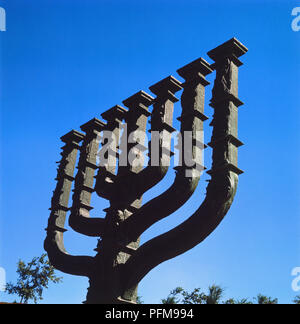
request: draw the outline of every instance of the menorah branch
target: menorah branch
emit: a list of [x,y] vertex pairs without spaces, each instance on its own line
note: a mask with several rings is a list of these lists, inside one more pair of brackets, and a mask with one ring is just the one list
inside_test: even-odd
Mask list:
[[116,186],[115,184],[116,176],[116,172],[119,154],[120,136],[122,128],[122,122],[125,118],[127,111],[118,104],[105,112],[101,114],[102,118],[107,121],[107,125],[103,133],[102,144],[103,144],[99,152],[99,167],[98,172],[96,176],[95,190],[98,195],[103,198],[109,200],[113,197]]
[[96,158],[98,152],[100,132],[104,129],[106,125],[98,119],[94,118],[87,123],[81,126],[81,128],[86,134],[83,140],[83,143],[80,149],[80,154],[77,174],[75,178],[75,182],[73,198],[73,202],[69,219],[69,226],[76,231],[82,234],[90,236],[100,236],[103,234],[105,227],[105,223],[104,219],[98,218],[90,218],[90,211],[92,208],[90,205],[92,193],[94,192],[94,178],[95,170],[97,169]]
[[[181,100],[182,108],[182,114],[180,118],[181,124],[181,133],[182,144],[186,143],[186,139],[190,136],[191,147],[189,153],[188,150],[188,145],[181,145],[180,160],[180,166],[176,167],[176,176],[174,182],[171,187],[162,194],[147,203],[124,222],[125,231],[129,233],[129,239],[133,239],[138,237],[153,224],[162,219],[170,215],[186,203],[192,195],[197,187],[200,179],[200,173],[204,168],[202,164],[202,150],[204,149],[203,140],[203,123],[207,118],[204,114],[204,106],[205,88],[209,83],[204,77],[213,71],[205,60],[201,58],[178,70],[178,73],[186,80]],[[186,160],[187,153],[191,156],[187,162]]]
[[174,154],[171,150],[171,134],[176,130],[172,127],[173,121],[174,103],[179,100],[174,96],[176,92],[182,89],[181,83],[172,76],[170,76],[155,84],[149,88],[157,97],[152,101],[153,109],[151,116],[151,139],[149,142],[149,159],[148,166],[137,173],[130,174],[130,187],[133,188],[132,199],[141,196],[161,181],[164,177],[169,169],[171,156]]
[[79,148],[79,144],[82,140],[84,135],[76,131],[72,131],[61,138],[65,145],[61,154],[62,158],[59,164],[57,175],[57,183],[51,203],[51,212],[48,223],[47,232],[47,236],[44,243],[44,247],[48,254],[51,264],[57,269],[70,274],[84,276],[89,276],[89,269],[91,269],[93,264],[93,258],[82,256],[72,256],[67,253],[64,246],[64,241],[63,237],[65,230],[64,226],[67,212],[68,212],[68,204],[75,167],[77,153]]
[[151,240],[140,247],[133,257],[127,262],[123,280],[128,283],[128,287],[134,286],[143,279],[145,275],[155,267],[161,263],[177,256],[191,249],[203,241],[220,223],[226,214],[232,203],[236,190],[238,178],[234,173],[229,171],[223,174],[213,176],[211,181],[207,189],[207,195],[205,200],[195,214],[192,215],[188,220],[172,230]]

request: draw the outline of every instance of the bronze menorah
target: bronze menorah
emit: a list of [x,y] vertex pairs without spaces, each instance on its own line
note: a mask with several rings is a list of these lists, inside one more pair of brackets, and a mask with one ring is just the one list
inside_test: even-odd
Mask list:
[[[128,109],[118,105],[101,114],[106,123],[95,118],[80,127],[83,133],[74,130],[60,138],[64,144],[58,169],[56,188],[52,198],[46,238],[44,246],[54,267],[66,273],[88,277],[90,284],[87,295],[86,303],[104,303],[111,304],[136,302],[138,284],[149,271],[161,263],[182,254],[200,243],[218,226],[231,206],[237,189],[238,177],[242,172],[237,166],[238,148],[243,143],[237,138],[238,118],[238,107],[243,104],[238,98],[238,69],[242,64],[238,58],[247,52],[247,48],[234,38],[207,53],[214,63],[210,65],[202,57],[176,71],[186,81],[182,83],[172,76],[167,77],[149,88],[156,98],[141,91],[122,102]],[[207,172],[211,177],[207,186],[206,197],[196,212],[180,225],[140,246],[140,235],[156,222],[172,214],[190,199],[198,184],[203,170],[202,162],[204,145],[203,140],[203,122],[208,119],[204,114],[204,102],[205,88],[209,83],[205,77],[215,70],[216,74],[210,105],[214,110],[213,120],[210,124],[213,128],[212,137],[209,145],[212,149],[212,168]],[[176,174],[174,183],[162,194],[142,205],[142,195],[160,182],[167,173],[172,156],[171,145],[172,135],[175,131],[173,124],[174,103],[178,101],[174,94],[183,89],[181,101],[182,113],[178,119],[181,123],[180,132],[181,141],[192,145],[181,145],[178,166],[174,167]],[[71,256],[65,251],[63,239],[65,219],[69,211],[69,226],[77,232],[88,236],[100,238],[96,250],[96,256]],[[106,214],[105,218],[90,217],[91,198],[94,191],[99,196],[110,201],[110,207],[104,210]],[[144,168],[144,158],[147,122],[151,116],[151,139],[149,143],[149,163]],[[74,185],[71,209],[67,204]],[[80,151],[76,177],[74,174],[78,151]],[[154,108],[149,113],[150,106]]]

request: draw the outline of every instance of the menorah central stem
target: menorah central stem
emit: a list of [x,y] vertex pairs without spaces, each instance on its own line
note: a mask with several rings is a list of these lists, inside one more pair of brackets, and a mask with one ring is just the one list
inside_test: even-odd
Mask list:
[[[95,258],[98,265],[90,277],[90,285],[87,297],[87,303],[117,303],[123,300],[117,297],[124,296],[124,290],[120,278],[120,270],[134,252],[139,247],[139,238],[128,242],[126,237],[126,233],[119,230],[121,223],[131,216],[132,212],[140,208],[142,203],[142,198],[139,192],[134,193],[134,185],[131,178],[138,174],[143,168],[143,153],[147,120],[150,114],[147,107],[151,105],[153,98],[144,92],[140,92],[124,101],[124,105],[128,107],[129,109],[125,116],[126,124],[126,128],[123,133],[120,145],[121,152],[120,153],[118,172],[113,186],[114,190],[109,198],[110,202],[110,207],[106,209],[105,226],[105,230],[99,241],[96,251],[99,252]],[[137,294],[137,286],[126,292],[129,300],[135,301]]]

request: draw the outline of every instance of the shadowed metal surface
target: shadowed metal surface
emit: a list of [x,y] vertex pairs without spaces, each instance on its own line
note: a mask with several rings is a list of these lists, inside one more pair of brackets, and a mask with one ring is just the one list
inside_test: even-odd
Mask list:
[[[238,97],[238,68],[243,64],[238,58],[247,52],[247,48],[234,38],[210,51],[207,55],[215,62],[211,65],[201,57],[176,71],[185,80],[183,84],[171,75],[150,87],[155,99],[142,90],[122,102],[127,109],[118,105],[101,114],[106,123],[96,118],[81,126],[83,133],[72,131],[61,138],[65,144],[62,148],[62,159],[59,163],[56,188],[52,198],[46,238],[44,245],[52,264],[58,269],[70,274],[89,277],[89,285],[86,303],[101,304],[136,303],[138,284],[148,272],[161,263],[182,254],[203,241],[219,225],[231,206],[237,189],[238,177],[242,172],[238,167],[238,148],[243,144],[238,138],[238,107],[243,104]],[[207,144],[212,148],[212,167],[207,173],[212,177],[207,186],[206,197],[196,212],[175,228],[154,238],[140,246],[140,235],[158,221],[174,213],[189,200],[199,183],[201,172],[205,169],[202,165],[202,151],[206,146],[203,142],[203,122],[209,119],[204,115],[205,87],[210,83],[204,78],[214,70],[216,73],[210,105],[214,110],[213,120],[210,124],[213,128],[211,141]],[[143,205],[142,200],[143,194],[160,182],[167,173],[172,155],[171,148],[171,136],[174,131],[173,124],[174,105],[178,100],[174,94],[182,89],[181,101],[180,134],[184,144],[191,139],[191,147],[183,145],[180,153],[181,165],[175,168],[176,176],[173,184],[165,192]],[[63,239],[65,220],[69,211],[69,225],[73,230],[85,235],[99,238],[95,256],[71,256],[65,251]],[[109,208],[105,209],[105,217],[101,218],[90,217],[90,201],[94,192],[100,197],[106,199],[110,202]],[[151,133],[158,132],[160,137],[152,136],[147,148],[145,144],[148,120],[151,124]],[[148,148],[150,152],[158,147],[155,158],[150,154],[148,165],[144,167],[144,153]],[[99,153],[107,158],[108,164],[97,164],[97,157]],[[72,207],[68,206],[73,183]],[[78,152],[80,152],[76,175],[74,175]],[[185,161],[185,153],[190,153],[191,161]],[[101,142],[101,135],[108,131],[108,136]]]

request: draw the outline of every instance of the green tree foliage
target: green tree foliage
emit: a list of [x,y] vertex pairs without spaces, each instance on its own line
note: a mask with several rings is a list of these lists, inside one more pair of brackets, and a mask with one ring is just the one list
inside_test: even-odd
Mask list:
[[[167,298],[161,300],[163,304],[278,304],[278,299],[265,296],[261,294],[258,294],[257,297],[253,298],[253,302],[248,300],[248,298],[239,299],[235,299],[231,298],[226,300],[222,300],[224,293],[224,288],[217,285],[209,286],[207,293],[201,292],[201,288],[196,288],[191,292],[185,291],[182,287],[178,287],[171,291]],[[296,304],[300,304],[300,295],[294,298],[293,303]]]
[[300,306],[300,295],[299,295],[295,297],[293,301],[294,304],[299,304]]
[[219,304],[224,292],[224,289],[219,286],[214,285],[209,287],[209,292],[207,296],[206,297],[206,304]]
[[24,261],[20,260],[17,265],[17,270],[18,278],[16,284],[10,283],[6,284],[6,293],[16,295],[20,297],[20,303],[26,304],[32,299],[36,304],[40,300],[42,300],[43,289],[48,288],[49,282],[57,283],[61,282],[62,278],[56,276],[54,270],[53,266],[50,264],[46,254],[43,254],[39,257],[35,257],[27,265]]
[[277,298],[273,299],[270,297],[265,296],[261,294],[259,294],[255,299],[257,302],[257,304],[278,304],[278,300]]
[[225,304],[254,304],[246,298],[240,299],[241,300],[231,298],[222,303]]
[[173,290],[172,290],[166,299],[162,299],[162,304],[178,304],[180,303],[180,299],[177,298],[177,296],[185,292],[182,287],[178,287]]
[[163,304],[219,304],[223,294],[224,289],[217,285],[213,285],[209,287],[207,294],[203,293],[200,288],[196,288],[191,292],[185,291],[183,288],[179,287],[170,292],[169,296],[165,299],[161,299]]

